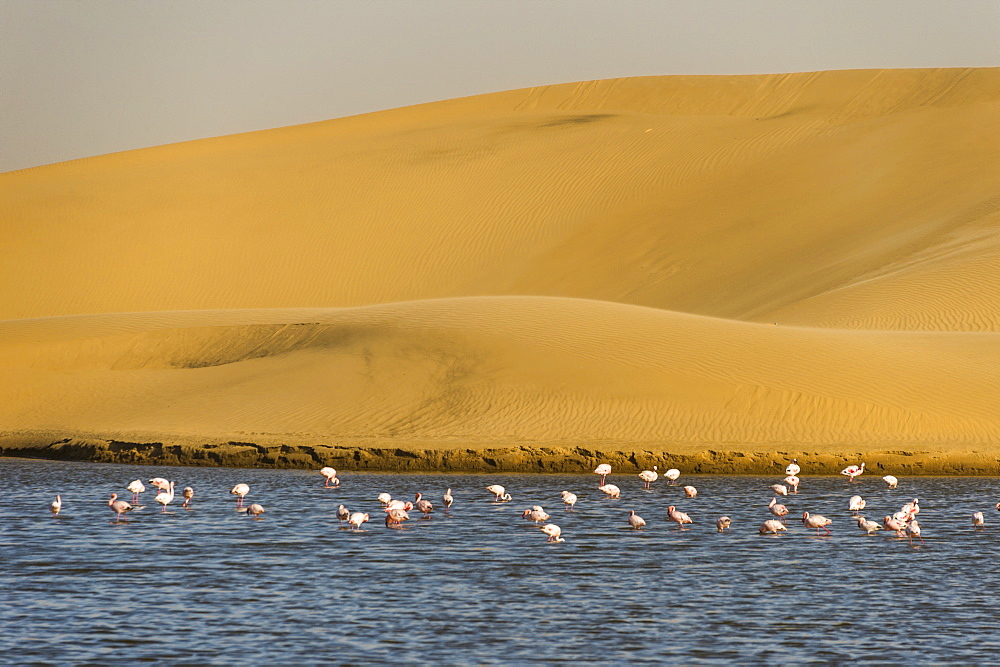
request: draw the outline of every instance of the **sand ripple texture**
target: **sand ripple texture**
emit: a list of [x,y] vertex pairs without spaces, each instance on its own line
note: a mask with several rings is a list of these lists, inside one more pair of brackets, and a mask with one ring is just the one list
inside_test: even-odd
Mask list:
[[108,155],[0,175],[3,244],[0,282],[0,441],[5,451],[86,440],[179,446],[218,444],[445,449],[457,447],[586,447],[720,458],[709,452],[810,452],[837,462],[856,454],[940,456],[958,471],[995,473],[1000,459],[1000,198],[1000,69],[854,71],[738,77],[652,77],[566,84],[454,100],[345,119]]

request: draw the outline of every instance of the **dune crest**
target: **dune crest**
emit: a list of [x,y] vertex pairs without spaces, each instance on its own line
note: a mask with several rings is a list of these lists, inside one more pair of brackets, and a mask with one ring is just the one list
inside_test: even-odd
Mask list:
[[[733,77],[649,77],[565,84],[459,99],[345,119],[120,153],[0,175],[4,238],[0,285],[0,452],[96,437],[108,457],[117,441],[192,446],[241,442],[236,462],[268,462],[251,444],[338,447],[397,446],[428,452],[461,448],[529,447],[510,461],[586,460],[596,451],[673,452],[709,469],[724,465],[718,451],[744,452],[747,471],[769,466],[773,451],[808,451],[834,465],[844,453],[880,452],[887,465],[902,465],[900,451],[952,458],[942,470],[996,471],[1000,450],[1000,304],[1000,69],[853,71]],[[404,459],[445,466],[439,454],[419,454]],[[557,447],[562,454],[537,454],[537,447]]]

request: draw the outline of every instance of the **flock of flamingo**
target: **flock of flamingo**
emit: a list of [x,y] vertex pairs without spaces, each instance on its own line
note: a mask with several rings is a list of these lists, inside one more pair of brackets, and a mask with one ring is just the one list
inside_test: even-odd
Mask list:
[[[899,511],[885,516],[881,524],[860,514],[868,503],[859,495],[853,495],[847,504],[861,530],[871,536],[880,530],[892,531],[895,536],[908,538],[912,546],[917,538],[923,543],[920,526],[916,518],[920,511],[919,499],[915,498],[903,504]],[[787,506],[777,501],[779,496],[798,493],[801,468],[794,458],[786,468],[783,482],[769,485],[774,494],[766,509],[775,517],[763,521],[758,530],[761,535],[777,535],[787,531],[786,517],[790,511]],[[394,499],[387,493],[380,493],[376,499],[382,503],[386,528],[397,528],[410,518],[409,512],[415,510],[429,519],[434,509],[433,503],[417,493],[413,502]],[[108,506],[116,515],[115,522],[123,521],[128,513],[138,508],[140,496],[147,489],[139,478],[125,486],[132,494],[132,503],[118,499],[118,493],[111,493]],[[533,521],[548,538],[548,542],[565,542],[561,527],[548,521],[551,517],[541,506],[536,505],[523,511],[522,518]],[[165,513],[175,498],[175,482],[162,478],[152,478],[147,482],[158,491],[154,499]],[[257,519],[266,511],[257,502],[244,507],[244,499],[250,492],[250,486],[240,482],[231,489],[230,494],[236,496],[236,508]],[[342,503],[337,509],[337,516],[342,526],[346,522],[352,530],[360,530],[363,524],[370,521],[370,513],[349,511]],[[621,488],[606,481],[612,470],[610,464],[599,464],[593,472],[601,477],[598,489],[610,499],[621,498]],[[817,536],[830,535],[831,519],[805,511],[801,518],[804,527],[816,530]],[[667,509],[667,518],[676,523],[679,530],[694,522],[688,514],[671,505]],[[510,502],[512,497],[505,487],[495,484],[487,487],[495,503]],[[324,467],[319,472],[325,479],[324,487],[339,487],[341,483],[334,468]],[[652,470],[645,470],[638,474],[646,490],[661,477],[654,465]],[[848,467],[841,471],[851,482],[864,473],[864,462]],[[631,509],[626,522],[635,530],[643,529],[647,522]],[[561,491],[561,497],[567,511],[572,511],[579,497],[570,491]],[[715,521],[717,533],[730,530],[732,519],[721,515]],[[675,484],[682,473],[673,467],[662,474],[670,486]],[[979,510],[972,515],[972,524],[977,530],[985,527],[985,514]],[[446,514],[455,501],[450,487],[441,498]],[[182,507],[189,507],[194,497],[193,487],[184,487]],[[62,508],[61,495],[57,495],[49,507],[53,515],[58,515]],[[886,474],[882,479],[890,490],[898,486],[898,478]],[[687,498],[695,498],[698,492],[695,486],[686,485],[682,487]],[[1000,512],[1000,502],[995,507]]]

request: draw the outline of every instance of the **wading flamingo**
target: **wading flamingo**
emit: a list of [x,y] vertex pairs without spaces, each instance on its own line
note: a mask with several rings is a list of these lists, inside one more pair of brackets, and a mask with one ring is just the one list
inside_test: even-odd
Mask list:
[[658,479],[657,466],[653,466],[653,470],[645,470],[640,473],[639,478],[644,482],[643,488],[647,489],[651,488],[651,484]]
[[678,524],[678,529],[684,530],[684,524],[693,524],[693,521],[688,514],[678,510],[673,506],[668,506],[668,518]]
[[769,487],[778,495],[787,496],[789,492],[787,487],[782,484],[774,484]]
[[895,476],[891,475],[886,475],[881,478],[887,485],[887,489],[896,489],[898,484],[898,480]]
[[192,487],[184,487],[182,494],[184,500],[181,507],[187,508],[194,496],[194,491]]
[[433,505],[430,501],[423,499],[422,494],[418,492],[415,497],[414,507],[423,514],[425,519],[429,519],[433,509]]
[[260,514],[263,514],[265,510],[260,504],[254,503],[246,507],[246,514],[253,517],[254,519],[258,519]]
[[58,515],[60,511],[62,506],[61,495],[57,495],[55,500],[51,502],[50,506],[50,510],[53,515]]
[[344,521],[348,520],[351,514],[344,504],[340,504],[337,509],[336,513],[341,526],[343,526]]
[[340,481],[337,477],[337,471],[331,467],[322,467],[319,472],[325,479],[324,487],[335,486],[339,486]]
[[673,485],[679,477],[681,473],[680,473],[679,469],[673,468],[663,473],[664,477],[669,480],[668,483],[669,485]]
[[175,482],[169,482],[167,490],[161,490],[154,499],[158,503],[162,505],[162,511],[166,511],[168,504],[172,502],[175,496],[174,491]]
[[349,518],[349,524],[353,526],[355,531],[360,529],[363,523],[369,521],[369,514],[360,512],[356,512],[351,514]]
[[855,516],[855,518],[860,529],[865,531],[868,535],[872,535],[883,528],[877,522],[868,520],[863,516]]
[[848,510],[854,512],[856,515],[862,510],[866,507],[866,502],[860,495],[854,495],[849,500],[849,505]]
[[827,536],[831,534],[831,532],[828,527],[833,521],[820,515],[813,515],[808,512],[803,512],[802,519],[804,525],[808,528],[815,528],[819,537],[820,528],[825,531]]
[[630,515],[628,518],[628,522],[631,527],[636,530],[640,529],[646,525],[646,523],[644,519],[636,514],[634,510],[630,510]]
[[769,534],[777,535],[782,531],[787,531],[787,527],[782,523],[775,519],[770,519],[763,522],[759,529],[760,534],[764,535]]
[[565,505],[567,510],[572,510],[575,505],[577,501],[577,495],[568,491],[562,491],[561,496]]
[[539,529],[548,536],[548,542],[563,542],[566,540],[561,537],[561,528],[554,524],[546,524]]
[[112,493],[108,505],[117,515],[116,521],[121,521],[123,515],[133,510],[135,508],[130,504],[123,500],[117,500],[118,497],[116,493]]
[[139,497],[146,489],[139,478],[129,483],[126,488],[133,494],[132,499],[132,504],[138,504],[140,499]]
[[[972,516],[972,522],[973,526],[977,529],[981,529],[985,527],[985,518],[983,512],[975,512]],[[58,513],[57,509],[55,513]]]
[[605,485],[606,481],[606,476],[611,474],[612,469],[609,464],[600,464],[595,469],[593,473],[601,476],[601,480],[599,486]]
[[857,476],[863,474],[865,468],[865,464],[863,461],[860,466],[855,465],[849,466],[840,472],[842,474],[848,476],[850,482],[853,482]]
[[768,510],[781,521],[784,522],[784,518],[789,512],[787,506],[777,503],[776,497],[773,497],[768,506]]
[[604,493],[610,498],[616,499],[620,497],[621,489],[615,485],[611,484],[606,484],[597,488]]
[[717,532],[720,533],[730,529],[731,523],[730,517],[726,516],[720,516],[716,521]]
[[786,466],[785,473],[788,476],[797,476],[801,471],[801,469],[797,462],[797,459],[793,459],[791,463]]
[[451,488],[448,488],[442,499],[446,512],[448,512],[450,508],[454,501]]
[[237,496],[237,507],[242,507],[245,496],[249,494],[250,488],[246,483],[239,483],[233,487],[230,493]]
[[513,500],[511,496],[505,489],[502,485],[495,484],[485,488],[495,495],[494,502],[505,502]]
[[783,481],[791,488],[791,492],[797,494],[800,481],[799,477],[795,475],[787,475]]

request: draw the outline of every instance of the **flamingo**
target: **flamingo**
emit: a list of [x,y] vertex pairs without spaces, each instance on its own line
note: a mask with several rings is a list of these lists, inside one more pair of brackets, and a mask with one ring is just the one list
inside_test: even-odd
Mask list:
[[848,476],[850,482],[853,482],[856,477],[864,473],[865,464],[863,461],[860,466],[854,465],[848,467],[841,471],[841,474]]
[[611,484],[606,484],[598,487],[598,489],[604,493],[610,498],[616,499],[620,497],[620,488],[615,485]]
[[[977,529],[981,529],[985,527],[985,518],[983,512],[979,511],[972,514],[972,522],[973,526]],[[58,510],[53,510],[57,513],[58,513]]]
[[566,540],[561,537],[561,528],[554,524],[546,524],[539,529],[548,536],[548,542],[563,542]]
[[351,514],[348,520],[350,525],[354,526],[354,530],[360,530],[363,523],[369,521],[369,514],[367,513],[356,512]]
[[136,479],[129,483],[126,488],[133,494],[132,501],[133,504],[139,504],[139,495],[146,490],[145,486],[142,484],[141,479]]
[[855,518],[860,529],[865,531],[869,535],[874,535],[877,531],[882,529],[881,525],[874,521],[867,520],[864,516],[858,515]]
[[233,487],[230,493],[237,496],[237,507],[242,507],[245,496],[249,494],[250,488],[246,483],[239,483]]
[[385,511],[395,510],[397,509],[407,511],[413,509],[413,503],[408,501],[404,502],[400,500],[396,499],[390,501],[386,504]]
[[344,521],[348,520],[351,514],[344,504],[340,504],[337,509],[336,513],[341,526],[343,526]]
[[786,505],[777,503],[776,497],[773,497],[768,506],[769,513],[771,513],[784,523],[783,517],[790,513]]
[[117,515],[116,521],[122,520],[122,516],[128,512],[132,511],[135,508],[130,504],[123,500],[117,500],[118,497],[116,493],[112,493],[108,505]]
[[763,522],[759,529],[760,534],[764,535],[767,534],[772,534],[776,535],[783,531],[787,531],[787,527],[782,522],[775,519],[770,519]]
[[55,500],[51,502],[50,506],[50,510],[53,515],[58,515],[60,511],[62,506],[61,495],[57,495]]
[[182,493],[184,500],[181,507],[187,508],[194,496],[194,491],[192,487],[185,487]]
[[698,492],[696,487],[688,485],[683,487],[686,497],[691,498],[696,497]]
[[565,490],[561,492],[561,496],[566,507],[567,511],[572,510],[576,503],[578,498],[576,494],[575,494]]
[[377,500],[385,506],[392,500],[390,493],[382,492],[377,496]]
[[787,475],[783,481],[791,488],[791,492],[797,494],[798,488],[800,481],[799,477],[795,475]]
[[686,524],[693,524],[693,522],[689,515],[683,512],[679,511],[673,506],[668,506],[668,518],[678,524],[678,529],[684,530],[683,525]]
[[254,519],[258,519],[260,514],[263,514],[265,510],[260,504],[254,503],[246,507],[245,511],[248,516],[253,516]]
[[446,492],[442,497],[442,500],[447,513],[454,501],[451,488],[448,488]]
[[607,475],[611,474],[612,469],[610,465],[605,463],[597,466],[593,472],[597,475],[601,475],[601,481],[599,486],[605,485]]
[[162,511],[165,512],[168,504],[172,502],[175,496],[174,491],[175,482],[170,482],[167,490],[162,490],[155,496],[154,500],[162,506]]
[[808,512],[803,512],[802,519],[804,525],[808,528],[815,528],[819,537],[820,528],[826,531],[826,535],[832,534],[828,527],[833,521],[820,515],[812,515]]
[[902,506],[901,511],[911,515],[916,516],[920,511],[918,498],[914,498],[911,502],[907,503]]
[[506,502],[512,500],[511,494],[507,493],[504,487],[497,484],[486,487],[486,489],[495,495],[494,502]]
[[165,491],[169,489],[169,481],[166,479],[156,477],[158,478],[152,478],[148,480],[148,483],[151,484],[154,488]]
[[891,475],[886,475],[881,478],[887,485],[887,489],[896,489],[898,484],[898,480],[895,476]]
[[913,537],[920,539],[922,545],[925,543],[921,535],[921,529],[916,519],[912,519],[906,527],[906,533],[909,538],[911,546],[913,545]]
[[636,530],[640,529],[646,525],[645,521],[641,516],[636,515],[635,510],[630,510],[630,515],[628,519],[628,522],[631,527]]
[[797,476],[801,471],[801,469],[797,462],[797,459],[793,459],[791,463],[786,466],[785,473],[788,476]]
[[781,484],[774,484],[769,486],[777,495],[788,496],[788,489],[785,485]]
[[644,483],[643,488],[648,489],[650,488],[652,483],[658,479],[657,466],[653,466],[653,470],[645,470],[640,473],[639,477]]
[[907,524],[906,522],[888,515],[884,517],[883,526],[886,530],[890,530],[894,531],[897,537],[903,537]]
[[422,498],[422,493],[416,493],[414,504],[414,507],[423,514],[425,519],[429,519],[433,508],[432,502]]
[[333,487],[340,486],[340,481],[337,477],[337,471],[331,467],[324,467],[319,470],[321,475],[325,477],[325,487],[329,487],[333,481]]
[[866,507],[866,502],[860,495],[854,495],[849,500],[849,505],[848,510],[854,512],[856,516],[858,513]]
[[726,516],[720,516],[716,521],[717,532],[720,533],[730,529],[731,523],[730,517]]
[[400,508],[395,508],[386,511],[386,518],[385,523],[386,527],[392,527],[393,525],[397,526],[403,522],[410,519],[407,510]]
[[679,477],[681,473],[678,469],[672,468],[663,473],[663,476],[669,480],[668,484],[673,485]]
[[522,514],[522,518],[531,520],[536,524],[543,523],[549,519],[550,515],[546,513],[541,506],[534,506],[530,509],[525,510]]

